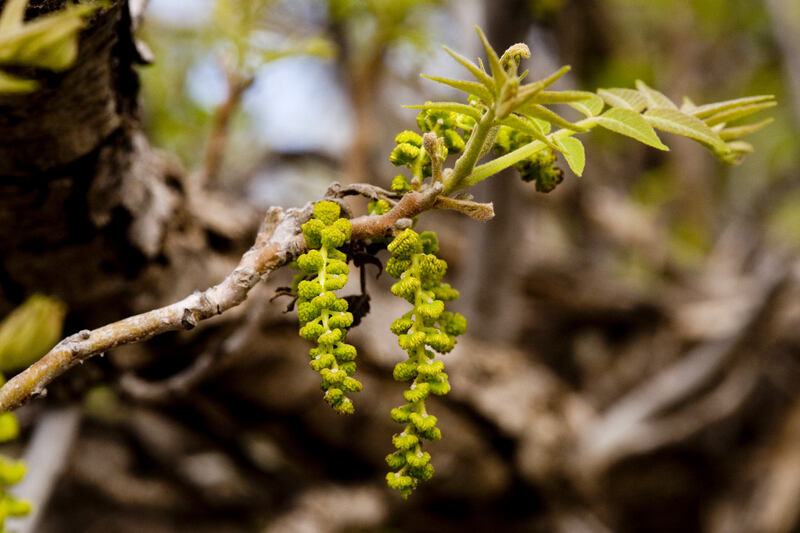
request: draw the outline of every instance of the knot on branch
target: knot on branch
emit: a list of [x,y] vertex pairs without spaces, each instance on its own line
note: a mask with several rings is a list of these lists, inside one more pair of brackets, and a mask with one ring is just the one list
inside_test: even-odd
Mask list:
[[198,321],[194,315],[193,311],[188,308],[185,308],[181,320],[181,324],[184,329],[190,330],[196,327]]

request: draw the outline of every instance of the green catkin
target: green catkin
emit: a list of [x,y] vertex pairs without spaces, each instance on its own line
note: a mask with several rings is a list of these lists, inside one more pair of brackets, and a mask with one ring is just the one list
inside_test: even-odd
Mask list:
[[[29,502],[15,498],[8,490],[9,487],[18,483],[25,476],[26,466],[24,462],[14,460],[0,455],[0,533],[6,533],[5,520],[9,517],[19,517],[28,515],[32,509]],[[0,443],[16,439],[19,433],[19,429],[16,417],[11,413],[1,413],[0,418]],[[0,374],[0,387],[6,381]]]
[[[417,123],[420,129],[424,133],[432,132],[443,139],[448,154],[457,154],[463,152],[469,134],[475,125],[475,121],[470,117],[457,113],[438,110],[424,110],[417,116]],[[430,157],[422,146],[422,136],[415,132],[407,130],[398,134],[395,138],[396,145],[389,157],[390,162],[397,166],[406,166],[420,182],[432,175],[432,166]],[[409,182],[404,176],[397,176],[392,183],[393,192],[404,193],[412,188]]]
[[[564,179],[563,170],[556,165],[556,156],[552,149],[546,148],[535,153],[530,157],[514,164],[514,168],[519,172],[523,181],[535,183],[535,187],[538,192],[547,193],[556,188]],[[534,140],[531,136],[503,125],[498,132],[495,141],[494,149],[497,155],[505,155]]]
[[455,338],[466,330],[466,320],[461,314],[444,311],[444,302],[458,299],[458,292],[441,282],[447,267],[446,262],[436,257],[438,243],[433,232],[418,233],[408,228],[397,235],[387,248],[391,254],[385,270],[398,281],[390,288],[392,293],[407,300],[414,308],[392,323],[391,330],[397,336],[400,347],[408,353],[408,359],[396,365],[393,373],[395,380],[412,382],[404,397],[406,404],[391,410],[391,418],[398,423],[405,424],[403,431],[392,437],[396,451],[385,458],[391,470],[386,477],[388,485],[407,498],[420,482],[430,479],[434,472],[429,453],[422,450],[422,439],[439,440],[441,436],[436,417],[426,412],[425,399],[430,395],[443,396],[449,392],[450,387],[443,363],[435,359],[437,352],[444,354],[452,350],[456,342]]
[[297,308],[301,337],[318,343],[309,353],[311,359],[310,366],[322,376],[321,388],[325,391],[324,398],[337,413],[350,414],[354,412],[353,403],[345,394],[362,390],[362,384],[354,378],[356,350],[353,346],[344,342],[347,330],[353,322],[353,315],[347,311],[348,303],[343,299],[337,298],[334,292],[342,288],[347,282],[349,270],[346,255],[338,249],[351,237],[351,221],[340,217],[340,207],[335,202],[321,201],[314,206],[313,217],[302,226],[303,235],[310,250],[297,259],[296,265],[303,273],[296,281],[298,297]]

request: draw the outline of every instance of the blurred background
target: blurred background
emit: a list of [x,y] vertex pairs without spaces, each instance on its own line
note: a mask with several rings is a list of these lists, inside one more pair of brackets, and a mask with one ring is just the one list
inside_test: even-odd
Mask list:
[[[66,304],[65,334],[168,303],[222,279],[249,246],[266,207],[298,206],[321,197],[331,181],[365,182],[387,187],[397,171],[387,160],[397,132],[415,128],[416,112],[400,106],[460,96],[418,76],[464,77],[440,44],[473,58],[483,54],[471,25],[480,25],[498,50],[525,41],[534,53],[524,66],[537,79],[568,63],[573,69],[556,88],[631,87],[638,78],[678,101],[686,94],[697,104],[759,94],[777,95],[774,122],[748,139],[757,149],[738,166],[726,166],[693,141],[664,134],[671,153],[658,152],[622,137],[593,132],[586,136],[587,169],[580,180],[570,173],[554,192],[542,195],[509,171],[484,182],[474,191],[477,201],[494,201],[497,217],[484,225],[450,212],[425,213],[418,227],[438,231],[449,282],[462,292],[454,307],[468,318],[469,330],[444,360],[453,388],[447,397],[430,401],[445,438],[427,446],[437,473],[405,502],[384,486],[385,458],[397,428],[388,411],[401,403],[404,386],[391,380],[391,367],[405,357],[387,327],[408,305],[388,292],[389,280],[367,269],[372,312],[347,337],[357,345],[363,391],[355,396],[356,414],[340,418],[324,403],[293,313],[284,313],[288,299],[271,300],[277,288],[291,283],[291,271],[279,272],[254,290],[245,304],[196,328],[121,348],[75,369],[51,386],[46,397],[17,411],[24,437],[6,450],[29,458],[29,475],[16,492],[32,498],[39,514],[15,525],[21,532],[424,532],[477,531],[582,533],[625,532],[787,533],[800,531],[800,42],[800,3],[793,0],[151,0],[140,18],[144,3],[131,1],[140,89],[130,91],[134,121],[149,141],[147,170],[163,177],[164,202],[122,203],[105,218],[95,217],[83,243],[75,263],[98,261],[93,270],[70,264],[61,280],[45,274],[68,257],[5,240],[0,312],[7,313],[35,291],[53,295]],[[162,224],[153,245],[139,214]],[[51,266],[30,269],[33,253]],[[146,142],[133,135],[128,152]],[[357,275],[352,277],[349,293],[358,293]],[[77,291],[71,272],[86,283]]]

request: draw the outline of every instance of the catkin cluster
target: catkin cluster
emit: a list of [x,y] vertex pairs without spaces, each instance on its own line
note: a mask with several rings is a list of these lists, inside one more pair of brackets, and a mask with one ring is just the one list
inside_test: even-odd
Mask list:
[[459,113],[440,110],[434,110],[428,109],[420,112],[417,117],[417,125],[423,133],[432,132],[443,139],[444,143],[448,150],[448,154],[454,154],[461,153],[465,147],[465,143],[475,125],[475,120],[471,117]]
[[350,238],[351,226],[349,220],[340,217],[340,207],[334,202],[323,201],[314,205],[313,218],[303,225],[302,229],[309,251],[298,258],[296,264],[303,273],[296,283],[298,298],[297,308],[300,325],[300,336],[305,339],[316,341],[317,346],[310,350],[310,366],[322,376],[321,388],[325,391],[324,398],[339,414],[351,414],[354,410],[353,403],[345,394],[362,390],[361,382],[352,377],[356,368],[356,347],[344,342],[347,330],[353,323],[353,316],[348,310],[348,302],[333,294],[347,283],[349,270],[346,255],[338,249]]
[[[17,517],[24,516],[30,513],[31,507],[30,503],[16,498],[8,492],[8,488],[18,483],[25,476],[26,466],[24,462],[13,460],[0,455],[0,533],[6,533],[5,523],[6,517]],[[16,439],[19,433],[19,429],[16,417],[11,413],[1,413],[0,418],[0,443]],[[5,381],[0,375],[0,387]]]
[[[563,170],[555,165],[556,155],[552,149],[547,148],[537,152],[530,157],[522,160],[513,165],[524,181],[529,182],[533,181],[538,192],[546,193],[551,191],[564,180]],[[503,155],[513,151],[520,147],[534,141],[533,137],[517,130],[505,126],[501,126],[495,139],[494,151],[499,155]]]
[[[449,155],[461,153],[465,147],[465,141],[476,123],[471,117],[454,112],[439,110],[427,109],[418,114],[417,120],[418,126],[423,133],[432,132],[442,139]],[[424,149],[422,136],[415,132],[407,130],[398,134],[395,139],[396,145],[389,157],[391,163],[397,166],[407,166],[412,172],[414,177],[420,181],[431,176],[432,166],[430,157]],[[392,185],[392,190],[396,192],[404,192],[402,185],[396,178]]]
[[394,378],[399,381],[412,381],[409,389],[404,392],[405,405],[392,409],[391,416],[394,421],[405,425],[403,431],[394,435],[393,441],[396,451],[386,457],[386,462],[393,471],[388,473],[386,478],[389,486],[407,497],[420,482],[431,478],[434,470],[430,462],[430,454],[422,450],[422,439],[437,440],[442,437],[435,417],[427,412],[425,402],[429,395],[443,396],[449,392],[450,386],[442,362],[435,359],[437,352],[444,354],[452,350],[456,342],[455,338],[466,330],[466,320],[461,314],[445,311],[445,302],[458,299],[458,292],[441,281],[447,267],[446,262],[436,256],[438,245],[435,235],[429,231],[419,234],[408,228],[397,235],[387,248],[392,255],[386,266],[387,273],[398,280],[391,288],[392,293],[407,300],[414,308],[392,323],[391,330],[397,335],[400,347],[408,353],[408,359],[394,366]]

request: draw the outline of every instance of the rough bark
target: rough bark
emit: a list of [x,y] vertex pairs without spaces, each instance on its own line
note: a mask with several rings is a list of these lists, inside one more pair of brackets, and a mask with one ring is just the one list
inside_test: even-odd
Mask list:
[[[151,147],[141,129],[137,114],[138,80],[135,68],[142,60],[131,32],[141,3],[120,0],[95,16],[81,35],[79,54],[74,66],[63,73],[33,72],[43,89],[28,95],[0,96],[0,251],[0,310],[6,311],[33,292],[42,292],[61,298],[69,305],[72,330],[95,326],[169,300],[181,270],[202,271],[184,262],[207,248],[209,233],[237,243],[233,246],[243,251],[257,221],[247,209],[232,212],[230,200],[195,188],[175,161]],[[63,2],[33,2],[29,16],[55,9]]]

